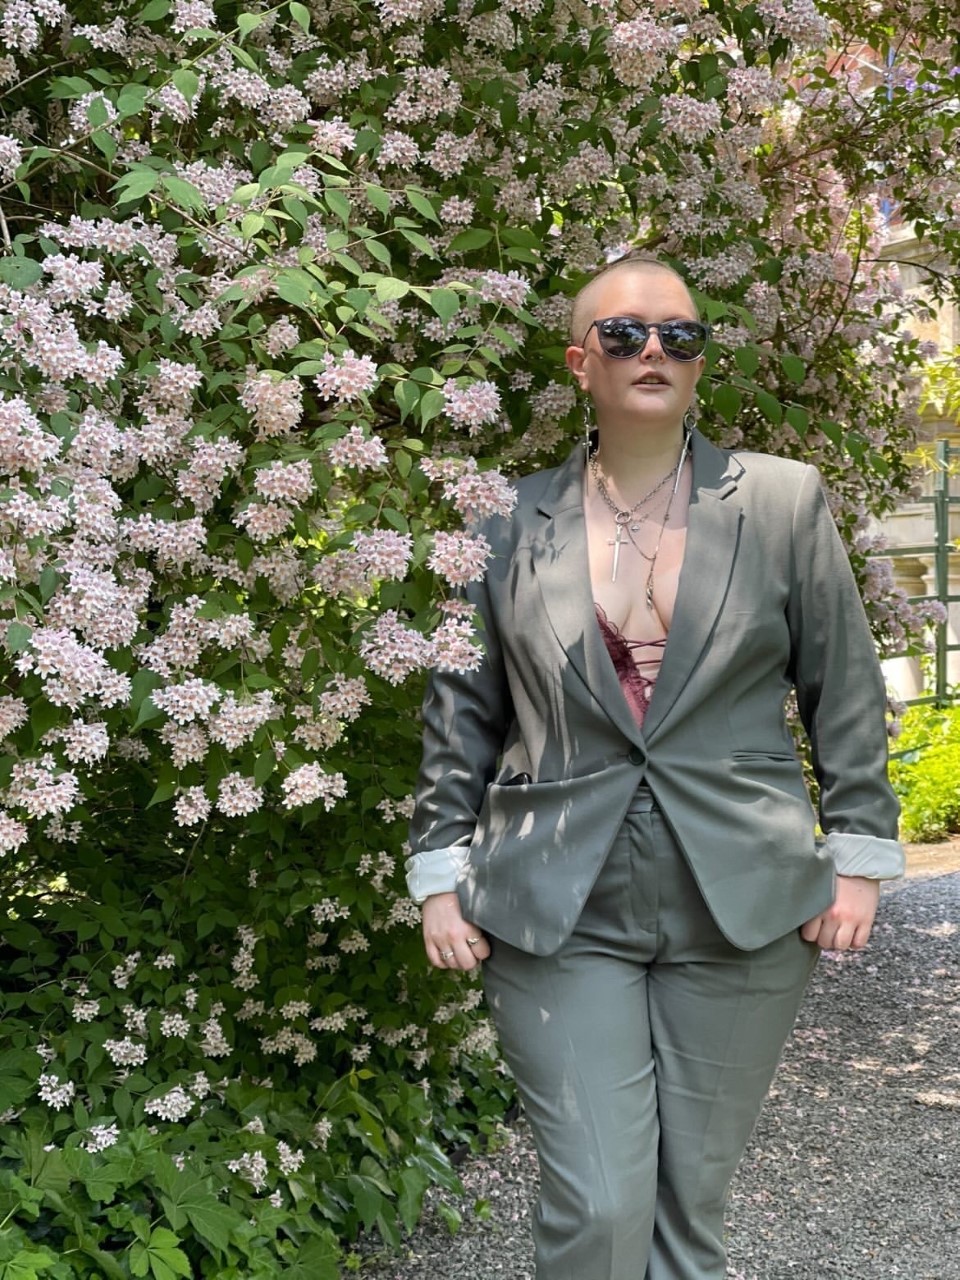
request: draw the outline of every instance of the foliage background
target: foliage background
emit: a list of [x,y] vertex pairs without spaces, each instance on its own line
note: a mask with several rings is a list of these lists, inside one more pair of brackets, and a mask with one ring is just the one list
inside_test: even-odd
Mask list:
[[569,301],[588,269],[634,244],[685,268],[716,334],[700,393],[702,427],[718,441],[805,457],[821,466],[883,648],[921,642],[925,616],[893,592],[882,561],[869,561],[871,524],[913,485],[906,462],[925,350],[909,335],[909,306],[880,250],[890,210],[915,223],[949,264],[960,246],[955,166],[959,48],[945,8],[908,3],[514,0],[390,0],[273,5],[195,0],[7,0],[0,11],[0,235],[0,678],[0,889],[4,898],[0,1089],[0,1276],[335,1276],[343,1244],[365,1226],[395,1242],[433,1180],[456,1189],[444,1151],[493,1124],[510,1097],[473,984],[427,973],[400,866],[417,749],[421,673],[434,661],[469,667],[478,654],[456,590],[482,570],[486,549],[462,530],[463,517],[510,508],[504,475],[558,458],[578,435],[578,409],[562,371]]
[[923,842],[941,840],[960,830],[960,707],[935,708],[928,706],[909,707],[903,718],[903,730],[895,745],[897,749],[891,764],[891,779],[901,801],[902,809],[901,822],[904,838]]

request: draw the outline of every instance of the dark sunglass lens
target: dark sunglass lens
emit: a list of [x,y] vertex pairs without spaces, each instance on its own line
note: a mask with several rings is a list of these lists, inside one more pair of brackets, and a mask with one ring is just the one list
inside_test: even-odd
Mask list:
[[637,354],[644,347],[648,334],[647,327],[641,322],[626,318],[613,318],[603,321],[597,326],[601,347],[606,354],[614,358],[628,358]]
[[707,340],[707,331],[704,325],[695,321],[672,321],[664,324],[660,330],[660,339],[664,352],[672,358],[680,361],[697,359],[705,351]]

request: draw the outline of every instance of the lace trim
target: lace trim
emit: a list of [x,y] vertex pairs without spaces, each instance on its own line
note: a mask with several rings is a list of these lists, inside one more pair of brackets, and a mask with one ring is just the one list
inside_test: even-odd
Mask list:
[[[650,703],[656,678],[645,673],[641,667],[652,665],[659,668],[667,637],[644,641],[625,637],[616,625],[609,620],[602,607],[595,603],[595,612],[602,636],[627,701],[630,706],[637,724],[641,725]],[[657,651],[648,657],[636,657],[636,652],[642,649]]]

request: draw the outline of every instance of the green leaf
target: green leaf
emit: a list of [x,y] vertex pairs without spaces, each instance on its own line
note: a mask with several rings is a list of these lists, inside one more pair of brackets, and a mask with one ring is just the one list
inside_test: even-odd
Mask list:
[[351,1192],[353,1204],[365,1228],[369,1229],[373,1227],[384,1205],[384,1198],[380,1191],[374,1186],[370,1180],[356,1175],[348,1175],[347,1184]]
[[348,199],[338,190],[334,188],[325,188],[324,193],[324,199],[331,212],[343,222],[345,226],[349,223],[352,212],[352,207]]
[[376,238],[372,236],[364,239],[364,247],[371,256],[382,265],[390,268],[392,261],[390,252],[386,245]]
[[309,32],[310,26],[310,13],[306,6],[296,0],[290,0],[289,7],[291,18],[301,27],[304,32]]
[[242,218],[240,226],[241,234],[244,239],[251,239],[264,229],[266,221],[263,215],[256,213],[248,213]]
[[297,1248],[295,1259],[289,1266],[284,1268],[283,1275],[287,1280],[337,1280],[344,1274],[339,1267],[340,1252],[332,1238],[311,1236],[304,1239],[302,1244]]
[[450,1235],[455,1235],[459,1230],[462,1223],[462,1216],[458,1210],[453,1206],[442,1200],[437,1202],[437,1209],[440,1216],[444,1222]]
[[440,220],[431,202],[424,193],[412,186],[406,186],[404,190],[410,205],[422,216],[440,225]]
[[140,12],[138,16],[138,21],[143,22],[148,22],[155,21],[166,16],[169,13],[171,6],[170,0],[149,0],[148,4]]
[[199,90],[200,80],[196,72],[189,68],[181,67],[173,72],[172,79],[174,86],[190,104]]
[[86,116],[89,123],[97,128],[107,123],[109,117],[108,116],[107,104],[102,95],[97,95],[88,102],[86,109]]
[[365,197],[370,204],[380,213],[385,215],[389,214],[391,205],[390,197],[387,191],[380,187],[373,184],[366,184],[364,188]]
[[791,405],[786,408],[785,413],[785,417],[787,421],[800,436],[805,435],[809,427],[810,421],[810,416],[807,410],[800,406],[796,405]]
[[739,369],[748,377],[752,376],[757,370],[760,364],[760,358],[754,347],[740,347],[734,353],[734,359]]
[[424,1169],[413,1167],[408,1167],[401,1170],[399,1175],[401,1187],[397,1202],[398,1213],[407,1231],[411,1233],[419,1220],[425,1191],[429,1187],[431,1179]]
[[206,209],[206,203],[199,190],[191,183],[175,175],[169,174],[163,174],[161,178],[162,185],[174,202],[188,209]]
[[435,388],[429,388],[420,395],[419,414],[421,423],[424,427],[432,420],[444,412],[445,406],[445,399],[442,392]]
[[98,130],[90,135],[93,143],[109,160],[113,160],[119,147],[111,134],[103,130]]
[[253,775],[256,785],[262,786],[274,771],[276,767],[276,757],[272,748],[267,748],[258,755],[254,765]]
[[394,390],[394,397],[401,410],[401,420],[406,419],[419,403],[420,397],[420,389],[415,383],[408,379],[403,379],[396,384]]
[[49,91],[51,96],[55,98],[78,98],[93,91],[94,87],[91,82],[80,77],[59,77],[51,81]]
[[130,116],[138,114],[143,110],[149,91],[146,85],[132,84],[123,85],[115,105],[118,115],[121,120]]
[[240,32],[242,37],[244,37],[261,25],[264,19],[265,15],[261,13],[256,13],[244,12],[237,15],[236,24]]
[[13,621],[8,625],[6,633],[6,644],[11,653],[19,653],[24,651],[32,640],[33,629],[24,623]]
[[274,283],[274,290],[281,299],[296,306],[311,308],[317,302],[317,282],[306,272],[298,268],[286,268],[281,270]]
[[159,175],[154,170],[140,167],[132,170],[120,178],[113,188],[118,194],[118,201],[134,200],[141,199],[156,187]]
[[757,406],[765,418],[772,423],[779,425],[783,418],[783,408],[778,400],[772,394],[759,389],[756,394],[756,400]]
[[800,357],[790,354],[785,354],[781,356],[781,366],[786,377],[795,383],[802,383],[806,376],[806,364]]
[[43,271],[40,264],[28,258],[8,256],[0,259],[0,281],[18,290],[24,290],[37,283],[43,277]]
[[162,717],[164,713],[156,706],[151,697],[145,697],[142,702],[138,710],[133,726],[136,729],[151,721]]
[[192,1174],[178,1171],[172,1164],[164,1162],[157,1173],[157,1181],[164,1193],[161,1198],[167,1218],[175,1231],[181,1231],[189,1223],[201,1238],[216,1250],[225,1250],[229,1243],[231,1229],[241,1225],[243,1220],[238,1213],[218,1201],[205,1182]]
[[468,228],[453,237],[448,248],[454,252],[465,252],[483,247],[490,243],[493,238],[492,232],[478,228]]
[[148,809],[171,798],[177,792],[177,785],[173,780],[159,783],[147,805]]
[[732,423],[739,412],[742,404],[742,397],[740,392],[734,387],[728,384],[720,384],[713,388],[711,398],[711,405],[726,421]]
[[399,228],[401,234],[411,244],[426,256],[434,259],[439,256],[436,251],[429,241],[420,232],[413,231],[404,227]]
[[405,296],[410,292],[411,287],[408,282],[397,278],[384,276],[379,279],[375,286],[375,292],[378,300],[383,301],[396,300]]
[[461,298],[454,290],[443,288],[431,289],[429,295],[429,303],[431,307],[444,323],[450,322],[461,308]]

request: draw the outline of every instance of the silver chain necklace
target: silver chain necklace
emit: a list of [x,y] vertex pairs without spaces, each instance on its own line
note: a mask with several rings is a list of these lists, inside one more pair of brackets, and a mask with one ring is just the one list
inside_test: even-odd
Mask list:
[[[605,504],[614,514],[616,529],[615,537],[606,541],[613,547],[611,582],[616,583],[618,575],[620,552],[625,536],[649,565],[645,588],[645,599],[648,610],[653,610],[654,573],[664,534],[678,489],[691,438],[689,431],[686,435],[676,464],[654,487],[629,509],[620,509],[609,493],[599,466],[598,452],[590,457],[590,469],[596,483],[598,493]],[[641,549],[633,536],[650,517],[651,511],[641,513],[641,509],[673,479],[673,483],[652,556]]]

